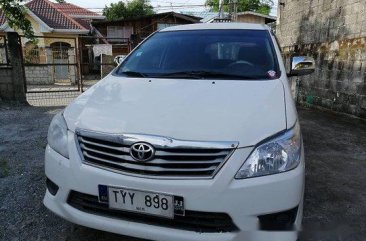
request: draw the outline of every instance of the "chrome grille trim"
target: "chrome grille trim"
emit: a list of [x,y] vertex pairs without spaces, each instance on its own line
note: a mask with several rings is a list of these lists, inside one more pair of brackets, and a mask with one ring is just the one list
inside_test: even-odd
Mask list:
[[[158,136],[135,134],[124,134],[122,135],[87,131],[78,129],[75,133],[75,138],[82,161],[86,164],[116,172],[128,175],[155,178],[182,179],[193,178],[213,178],[238,146],[239,142],[225,142],[187,141]],[[137,161],[130,156],[130,146],[138,142],[143,142],[151,144],[156,150],[155,156],[152,160],[144,162]]]

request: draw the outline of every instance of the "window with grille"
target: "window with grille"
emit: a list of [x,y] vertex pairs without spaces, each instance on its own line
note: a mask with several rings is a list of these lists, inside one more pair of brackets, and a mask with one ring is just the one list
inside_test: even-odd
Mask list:
[[39,47],[35,44],[31,42],[29,42],[25,44],[24,51],[24,57],[25,63],[30,64],[39,64],[40,62],[40,52]]

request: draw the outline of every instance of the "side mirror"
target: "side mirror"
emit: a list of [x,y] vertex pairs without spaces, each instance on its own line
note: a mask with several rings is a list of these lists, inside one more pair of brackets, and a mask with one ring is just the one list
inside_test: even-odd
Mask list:
[[291,58],[291,70],[288,76],[301,76],[310,74],[314,72],[315,70],[315,62],[314,58],[305,56],[296,56]]
[[126,57],[126,55],[119,55],[114,58],[114,62],[118,65],[120,65]]

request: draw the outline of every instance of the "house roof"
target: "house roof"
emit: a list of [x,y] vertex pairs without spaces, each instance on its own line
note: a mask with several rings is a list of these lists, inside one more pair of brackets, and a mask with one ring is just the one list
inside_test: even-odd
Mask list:
[[[92,19],[104,19],[104,17],[96,13],[91,11],[69,3],[54,3],[47,0],[33,0],[25,4],[28,14],[43,26],[48,31],[64,32],[83,33],[87,33],[91,28],[90,24]],[[0,27],[6,22],[5,16],[0,9]]]
[[82,30],[87,30],[77,22],[71,17],[58,8],[56,4],[51,2],[47,0],[33,0],[25,5],[28,9],[44,22],[47,25],[51,28],[56,29],[61,29]]
[[260,24],[250,23],[241,23],[236,22],[232,23],[201,23],[197,24],[179,25],[165,28],[159,31],[164,32],[175,31],[196,30],[219,30],[236,29],[257,30],[267,30],[268,26]]
[[87,9],[77,6],[73,4],[67,3],[55,3],[54,5],[60,10],[64,13],[70,16],[75,17],[80,17],[84,16],[93,17],[100,17],[102,16],[98,14]]
[[246,12],[241,12],[237,13],[237,16],[247,15],[251,15],[259,17],[265,18],[267,23],[274,22],[278,19],[277,18],[273,16],[262,14],[256,12],[248,11],[244,11]]
[[173,12],[166,12],[162,13],[155,14],[139,17],[134,17],[126,19],[122,19],[111,21],[106,21],[108,20],[93,22],[93,25],[105,24],[114,23],[118,23],[128,21],[137,21],[149,18],[156,17],[163,17],[171,15],[177,18],[183,19],[189,21],[193,23],[197,23],[200,22],[200,17],[193,16],[179,13]]
[[[208,22],[213,22],[217,19],[219,19],[219,12],[209,12],[205,11],[203,12],[183,12],[185,13],[199,17],[202,17],[201,22],[205,23]],[[273,16],[262,14],[251,11],[244,11],[246,12],[241,12],[237,13],[238,16],[247,15],[252,15],[264,18],[266,19],[266,23],[275,22],[277,18]],[[224,15],[224,19],[226,19],[229,17],[229,13],[225,12]]]
[[[205,23],[206,23],[214,19],[219,17],[219,12],[202,11],[200,12],[192,12],[186,11],[188,12],[181,12],[181,13],[190,15],[201,18],[200,19],[200,22]],[[224,13],[224,16],[227,16],[227,13]]]
[[77,23],[84,27],[84,29],[90,29],[90,27],[92,20],[90,19],[81,19],[78,18],[74,19]]

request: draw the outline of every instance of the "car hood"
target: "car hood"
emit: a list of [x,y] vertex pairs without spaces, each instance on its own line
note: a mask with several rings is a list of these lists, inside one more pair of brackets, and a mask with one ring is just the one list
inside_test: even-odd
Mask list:
[[80,96],[64,110],[64,116],[70,131],[81,129],[114,134],[145,134],[162,136],[181,140],[204,141],[237,141],[241,147],[254,145],[268,137],[286,129],[286,113],[284,97],[284,89],[280,80],[255,81],[221,80],[219,81],[205,80],[177,79],[154,79],[117,77],[110,75]]

